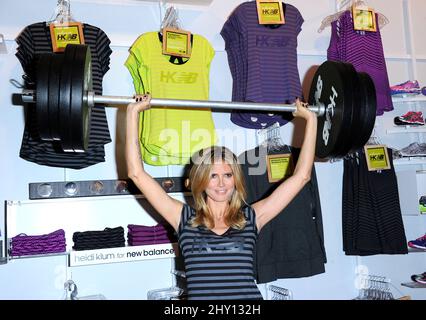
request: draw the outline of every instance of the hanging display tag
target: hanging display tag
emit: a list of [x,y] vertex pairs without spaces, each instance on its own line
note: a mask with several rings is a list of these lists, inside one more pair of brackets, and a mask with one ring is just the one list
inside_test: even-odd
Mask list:
[[375,11],[371,8],[366,7],[362,6],[352,6],[352,14],[354,26],[354,30],[361,31],[368,31],[375,32],[377,31]]
[[369,171],[373,171],[386,170],[391,168],[387,150],[387,146],[383,145],[365,145],[364,148],[368,169]]
[[187,31],[167,28],[163,28],[163,55],[177,56],[181,57],[190,58],[192,49],[191,44],[191,33]]
[[256,0],[258,16],[259,24],[285,24],[285,20],[282,2],[281,1],[265,0]]
[[72,22],[63,24],[51,23],[50,26],[50,33],[52,42],[52,46],[53,52],[63,52],[67,44],[84,44],[84,38],[82,24],[79,22]]
[[293,167],[292,157],[290,153],[286,154],[281,154],[267,155],[267,163],[268,179],[270,183],[278,182],[283,179],[290,177],[293,173],[294,168]]

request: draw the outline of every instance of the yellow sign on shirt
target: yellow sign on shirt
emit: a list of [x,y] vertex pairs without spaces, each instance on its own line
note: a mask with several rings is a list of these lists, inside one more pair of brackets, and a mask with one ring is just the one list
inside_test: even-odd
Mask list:
[[50,33],[52,42],[52,46],[53,52],[63,52],[68,44],[84,44],[84,37],[83,33],[82,24],[78,22],[72,22],[64,24],[50,23]]
[[354,30],[363,31],[370,31],[375,32],[377,31],[376,24],[375,13],[373,9],[365,7],[357,7],[353,6],[352,9],[352,13],[354,25]]
[[364,148],[367,164],[369,172],[370,171],[376,171],[389,169],[391,168],[387,150],[387,147],[384,145],[365,145]]
[[268,179],[270,183],[276,182],[286,178],[293,174],[293,165],[292,161],[291,154],[276,154],[272,155],[267,155],[267,163]]
[[163,30],[163,54],[165,55],[178,56],[183,57],[190,58],[192,49],[191,46],[191,33],[187,31],[165,28]]
[[256,0],[257,4],[257,10],[258,14],[259,24],[285,24],[285,20],[284,15],[283,6],[281,1],[263,0]]

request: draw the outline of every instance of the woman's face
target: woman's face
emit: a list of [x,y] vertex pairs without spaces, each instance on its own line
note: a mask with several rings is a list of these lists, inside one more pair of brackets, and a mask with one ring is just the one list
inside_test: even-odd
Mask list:
[[212,167],[210,174],[210,180],[208,185],[205,191],[208,197],[213,200],[217,202],[229,202],[232,196],[235,186],[234,178],[233,173],[231,167],[227,164],[223,162],[215,162]]

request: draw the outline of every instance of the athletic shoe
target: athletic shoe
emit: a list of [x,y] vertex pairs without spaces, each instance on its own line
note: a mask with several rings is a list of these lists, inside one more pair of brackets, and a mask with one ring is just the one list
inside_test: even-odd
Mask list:
[[421,93],[424,95],[426,95],[426,86],[421,88]]
[[405,147],[397,152],[403,157],[408,157],[419,156],[423,157],[426,156],[426,143],[422,143],[414,142]]
[[403,83],[395,85],[390,87],[391,93],[391,95],[405,95],[420,94],[421,92],[419,84],[417,80],[410,80]]
[[394,120],[395,125],[423,125],[425,124],[423,116],[421,111],[419,112],[410,111],[405,114],[401,116],[395,117]]
[[426,284],[426,272],[424,272],[424,273],[416,275],[412,275],[411,278],[414,281],[419,283]]
[[408,242],[408,246],[412,248],[423,249],[425,249],[426,251],[426,234],[421,237],[417,238],[416,240],[412,240]]

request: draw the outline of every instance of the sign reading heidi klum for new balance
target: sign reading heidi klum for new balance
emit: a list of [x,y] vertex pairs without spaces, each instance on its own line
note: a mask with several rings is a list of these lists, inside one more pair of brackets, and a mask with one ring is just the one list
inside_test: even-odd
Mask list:
[[103,264],[125,262],[145,260],[177,257],[179,255],[177,243],[169,244],[150,245],[122,247],[113,248],[92,250],[76,251],[71,251],[70,254],[69,264],[71,267],[76,266]]

